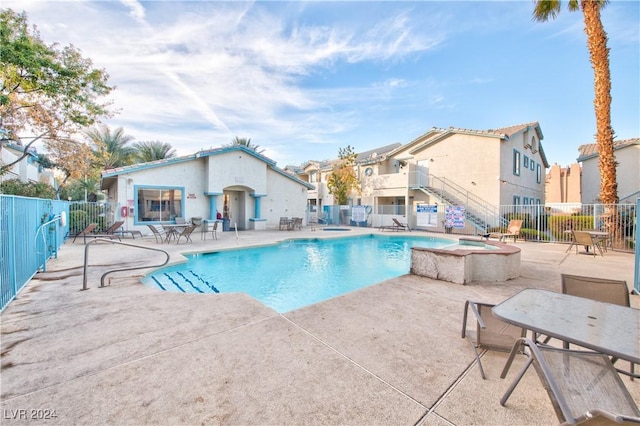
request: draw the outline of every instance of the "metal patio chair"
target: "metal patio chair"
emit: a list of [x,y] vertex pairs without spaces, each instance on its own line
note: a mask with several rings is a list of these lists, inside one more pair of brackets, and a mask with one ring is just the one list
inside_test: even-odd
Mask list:
[[196,229],[197,225],[190,225],[178,231],[176,231],[176,244],[178,244],[179,243],[181,238],[182,238],[183,236],[187,243],[188,242],[193,242],[190,236],[192,232]]
[[505,378],[510,368],[520,343],[528,348],[527,353],[529,358],[499,402],[503,407],[532,363],[549,397],[559,420],[563,424],[587,424],[640,423],[640,411],[607,355],[595,352],[567,350],[544,345],[539,345],[525,337],[516,342],[500,377]]
[[148,226],[156,240],[156,242],[162,243],[165,242],[165,237],[166,239],[167,233],[166,231],[162,226],[158,225],[153,225],[149,224],[146,226]]
[[[630,307],[630,293],[626,281],[573,275],[567,274],[561,274],[561,283],[562,293],[627,307]],[[619,372],[631,376],[631,379],[638,377],[635,373],[635,365],[631,363],[629,372],[618,369]],[[568,348],[568,344],[565,344],[565,348]]]
[[[587,253],[596,256],[596,246],[599,251],[601,256],[603,256],[603,252],[601,244],[587,231],[578,231],[572,230],[572,241],[570,247],[565,251],[568,252],[574,245],[576,248],[576,254],[578,254],[578,246],[584,246]],[[593,251],[590,253],[588,248],[593,248]]]
[[[479,350],[489,349],[504,352],[509,352],[518,338],[525,336],[526,331],[522,328],[508,324],[500,320],[493,315],[491,309],[496,305],[471,301],[465,301],[461,338],[467,338],[473,348],[482,379],[487,379],[481,362]],[[469,309],[473,312],[476,322],[475,330],[468,329],[467,324]]]

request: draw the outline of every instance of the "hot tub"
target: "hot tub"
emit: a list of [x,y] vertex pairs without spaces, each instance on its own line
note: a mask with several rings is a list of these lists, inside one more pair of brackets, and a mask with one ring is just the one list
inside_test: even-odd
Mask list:
[[413,247],[411,255],[411,267],[410,272],[415,275],[462,284],[480,281],[491,282],[506,281],[520,276],[520,248],[509,244],[494,242],[487,242],[469,238],[460,238],[459,243],[454,245],[439,249],[429,248]]

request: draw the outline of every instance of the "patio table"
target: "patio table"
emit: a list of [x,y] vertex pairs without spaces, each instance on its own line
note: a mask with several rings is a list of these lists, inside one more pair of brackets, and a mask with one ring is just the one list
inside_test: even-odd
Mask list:
[[189,224],[163,224],[162,227],[166,230],[167,234],[165,241],[166,242],[168,243],[171,239],[177,238],[179,233],[185,228],[189,226]]
[[636,364],[640,363],[640,310],[541,289],[525,289],[494,307],[492,311],[495,316],[508,323],[548,336],[614,357],[632,362]]

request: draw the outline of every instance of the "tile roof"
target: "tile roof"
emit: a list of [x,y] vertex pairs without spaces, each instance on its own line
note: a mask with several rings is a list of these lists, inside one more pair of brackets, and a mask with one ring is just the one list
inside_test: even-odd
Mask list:
[[[580,154],[579,155],[578,161],[582,161],[590,158],[598,156],[598,150],[597,143],[593,143],[587,144],[580,145],[578,149]],[[640,144],[640,138],[632,138],[613,142],[614,146],[614,150],[616,150],[632,145]]]

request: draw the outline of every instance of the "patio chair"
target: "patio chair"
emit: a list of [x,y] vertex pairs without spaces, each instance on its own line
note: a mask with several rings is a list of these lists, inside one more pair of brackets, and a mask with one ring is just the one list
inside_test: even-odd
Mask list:
[[193,242],[190,237],[191,233],[194,231],[197,226],[198,225],[190,225],[178,231],[176,231],[176,244],[179,244],[181,238],[184,237],[187,242]]
[[291,226],[293,230],[302,230],[303,218],[299,217],[295,217],[297,218],[292,218],[291,222]]
[[549,396],[559,421],[563,424],[592,423],[596,424],[611,423],[640,423],[640,411],[607,355],[589,351],[575,351],[537,344],[525,337],[516,342],[500,377],[506,377],[520,344],[527,346],[529,358],[505,393],[500,402],[503,407],[521,379],[532,363]]
[[513,238],[514,242],[515,243],[520,234],[520,231],[524,220],[511,219],[507,227],[506,232],[490,232],[487,238],[498,238],[501,242],[506,238]]
[[[626,281],[573,275],[565,274],[561,274],[561,283],[562,293],[627,307],[630,307],[630,293]],[[631,376],[632,381],[635,375],[635,365],[630,362],[630,372],[618,369],[619,372]],[[565,342],[564,346],[567,350],[570,347]],[[611,360],[615,363],[615,359]]]
[[279,228],[279,230],[283,230],[283,228],[287,230],[290,230],[291,228],[291,220],[287,217],[280,217]]
[[166,236],[167,238],[167,233],[165,229],[162,226],[158,225],[153,225],[149,224],[146,226],[148,226],[156,240],[156,242],[162,243],[165,242]]
[[215,221],[204,221],[204,223],[201,229],[201,239],[206,239],[207,233],[211,232],[213,239],[217,239],[217,232],[218,222],[217,220]]
[[396,228],[396,230],[401,230],[399,229],[406,230],[411,231],[411,230],[408,224],[399,222],[399,220],[395,218],[392,218],[394,228]]
[[[491,309],[496,305],[470,301],[466,301],[464,311],[462,327],[462,338],[467,338],[473,348],[482,379],[486,379],[486,375],[483,368],[478,350],[485,350],[486,349],[504,352],[509,352],[518,338],[525,336],[526,330],[506,323],[500,320],[492,314]],[[476,320],[476,330],[468,330],[467,326],[468,312],[470,309],[473,313]]]
[[[596,255],[596,246],[603,257],[603,253],[601,245],[588,231],[578,231],[572,230],[572,240],[571,244],[566,252],[568,252],[574,245],[576,248],[576,254],[578,254],[578,246],[584,246],[587,254],[593,254],[594,258]],[[593,251],[590,253],[588,248],[593,248]]]

